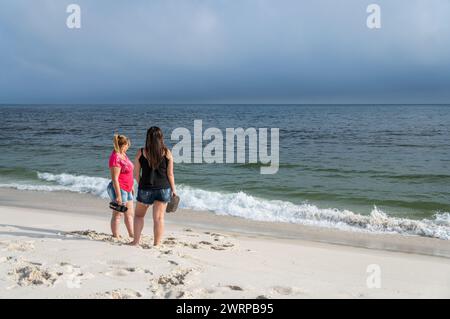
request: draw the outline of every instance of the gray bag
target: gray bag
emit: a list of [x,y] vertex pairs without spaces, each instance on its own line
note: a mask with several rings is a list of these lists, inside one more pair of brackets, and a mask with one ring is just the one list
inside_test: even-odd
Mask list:
[[175,212],[177,209],[179,204],[180,198],[180,197],[176,195],[177,196],[172,196],[171,199],[166,208],[166,212],[169,213]]

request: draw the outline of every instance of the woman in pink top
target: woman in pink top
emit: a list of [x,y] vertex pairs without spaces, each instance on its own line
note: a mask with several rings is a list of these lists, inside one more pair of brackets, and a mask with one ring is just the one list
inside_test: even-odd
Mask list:
[[[112,180],[108,186],[107,191],[112,201],[114,201],[120,205],[126,205],[128,209],[125,215],[125,223],[128,233],[131,238],[134,237],[133,230],[134,209],[133,205],[134,191],[134,180],[133,175],[134,165],[127,156],[126,153],[131,144],[129,139],[123,135],[115,134],[113,139],[114,149],[111,154],[109,160],[109,166]],[[122,213],[113,210],[111,222],[111,227],[112,233],[115,238],[119,238],[119,228],[121,216]]]

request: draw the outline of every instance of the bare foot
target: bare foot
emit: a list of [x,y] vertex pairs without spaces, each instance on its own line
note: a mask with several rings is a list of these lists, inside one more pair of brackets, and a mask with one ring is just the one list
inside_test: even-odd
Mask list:
[[129,243],[126,244],[126,245],[135,247],[139,247],[140,246],[139,243],[131,242]]

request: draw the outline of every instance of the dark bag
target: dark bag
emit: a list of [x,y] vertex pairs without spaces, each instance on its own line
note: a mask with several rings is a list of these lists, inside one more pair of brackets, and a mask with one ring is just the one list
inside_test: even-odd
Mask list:
[[167,206],[166,211],[167,213],[171,213],[176,211],[178,207],[180,201],[180,197],[176,195],[177,196],[172,196],[170,201]]
[[127,212],[128,208],[124,205],[119,205],[115,202],[110,202],[109,207],[113,210],[118,212],[123,213]]

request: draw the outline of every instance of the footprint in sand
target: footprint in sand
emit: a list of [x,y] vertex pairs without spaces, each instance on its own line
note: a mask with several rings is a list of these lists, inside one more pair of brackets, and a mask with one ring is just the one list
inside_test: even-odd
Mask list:
[[142,298],[143,294],[137,291],[131,289],[125,288],[123,289],[116,289],[114,290],[96,294],[95,297],[99,298],[118,299],[133,299]]
[[[114,237],[109,234],[104,233],[100,233],[93,230],[86,230],[82,231],[74,231],[68,232],[64,234],[65,236],[70,238],[73,237],[79,237],[84,238],[95,241],[108,242],[112,244],[121,245],[127,245],[132,241],[130,240],[132,239],[123,237],[117,238]],[[145,245],[149,243],[151,239],[147,236],[143,236],[142,241]]]
[[128,264],[128,263],[122,260],[111,260],[107,261],[108,266],[109,265],[116,266],[127,266]]
[[94,275],[90,273],[86,273],[82,271],[80,266],[73,265],[67,262],[59,262],[59,271],[56,272],[56,275],[59,277],[57,281],[59,283],[63,283],[69,288],[81,288],[83,281],[94,278]]
[[272,288],[272,292],[276,294],[284,295],[285,296],[298,294],[302,294],[305,292],[300,289],[295,287],[287,287],[279,286],[275,286],[273,287]]
[[154,295],[154,297],[161,298],[185,298],[189,297],[186,293],[185,289],[186,277],[194,270],[191,268],[184,269],[180,268],[175,270],[174,270],[168,274],[162,275],[157,278],[152,280],[152,285],[148,288]]
[[[234,244],[229,242],[221,243],[221,242],[226,236],[218,233],[204,232],[204,234],[209,235],[214,242],[214,244],[207,240],[203,240],[197,243],[178,241],[176,237],[168,237],[163,241],[162,246],[157,248],[161,254],[160,256],[169,255],[173,254],[171,248],[182,247],[187,247],[193,249],[199,249],[205,246],[207,246],[214,250],[222,251],[235,246]],[[113,238],[110,234],[101,233],[91,230],[86,230],[82,231],[73,231],[64,234],[67,236],[74,236],[86,238],[90,240],[106,242],[113,244],[122,245],[129,244],[129,239],[119,238],[121,239]],[[144,235],[140,247],[142,249],[156,249],[152,244],[152,238]],[[192,230],[187,231],[186,229],[184,230],[188,232],[192,232]]]
[[210,233],[211,236],[216,237],[226,237],[224,235],[217,233]]
[[173,253],[174,252],[170,249],[167,249],[167,248],[163,246],[160,246],[153,249],[157,249],[160,254],[158,257],[164,256],[167,255],[172,255]]
[[141,273],[153,275],[153,272],[148,269],[143,269],[139,267],[127,266],[129,267],[116,267],[112,266],[106,273],[103,273],[107,276],[114,277],[122,277],[129,276],[129,275]]
[[234,244],[230,242],[223,242],[223,240],[228,237],[227,236],[218,233],[214,233],[208,231],[203,233],[204,234],[209,235],[212,241],[212,242],[205,240],[199,242],[199,245],[209,246],[211,249],[220,251],[235,247],[235,244]]
[[132,274],[137,273],[145,272],[146,271],[137,267],[118,267],[120,268],[113,267],[110,271],[106,272],[105,275],[113,277],[124,277]]
[[229,285],[225,286],[232,290],[235,291],[243,291],[244,289],[239,286],[235,285]]
[[167,239],[163,241],[163,245],[174,246],[177,244],[176,239],[172,237],[171,237],[167,238]]
[[[124,245],[129,245],[132,239],[122,237],[118,239],[113,237],[109,234],[103,233],[99,233],[95,231],[91,230],[86,230],[84,231],[73,231],[64,234],[67,236],[75,236],[95,241],[107,242],[112,244],[121,246]],[[141,244],[138,248],[146,250],[154,248],[153,243],[153,238],[145,235],[141,239]]]
[[43,269],[39,263],[22,262],[8,273],[19,286],[38,286],[42,285],[50,287],[55,283],[58,277],[56,273],[51,272],[47,269]]
[[183,297],[181,298],[191,298],[189,299],[196,298],[213,298],[210,296],[214,294],[218,291],[216,289],[210,288],[195,288],[193,289],[189,289],[189,291],[185,291],[185,293]]
[[0,241],[0,247],[4,247],[0,250],[4,251],[15,252],[24,252],[34,250],[34,241]]
[[289,295],[293,293],[293,289],[289,287],[286,287],[276,286],[272,288],[273,292],[277,293],[278,294],[285,295]]
[[1,262],[4,262],[17,264],[22,262],[22,256],[7,256],[5,257],[0,257]]
[[7,262],[8,260],[8,258],[4,256],[1,256],[0,259],[0,264],[3,263]]
[[67,262],[60,262],[59,265],[60,266],[62,267],[67,266],[71,266],[71,264]]
[[192,237],[199,237],[199,234],[195,233],[194,232],[193,230],[188,228],[189,229],[185,229],[182,231],[190,233],[185,235],[187,236]]
[[219,246],[211,246],[211,249],[215,250],[219,250],[219,251],[223,250],[227,250],[223,247]]
[[114,270],[106,272],[105,275],[112,277],[124,277],[129,275],[131,273],[123,269],[114,269]]
[[173,271],[169,274],[160,276],[157,281],[159,285],[168,286],[173,286],[184,285],[187,275],[193,271],[193,269],[189,268],[187,269],[178,269]]
[[230,243],[227,243],[218,245],[213,245],[212,244],[211,249],[216,250],[228,250],[226,249],[234,247],[234,244]]

